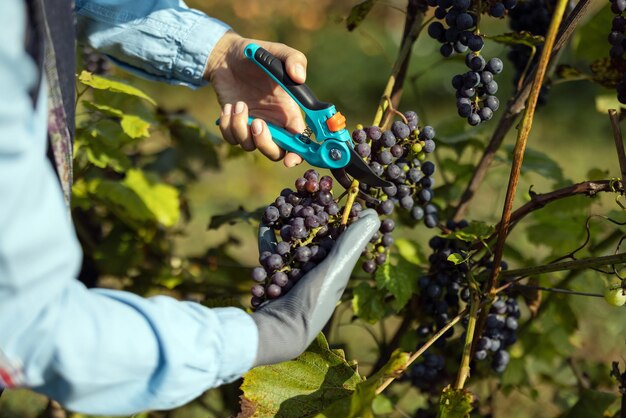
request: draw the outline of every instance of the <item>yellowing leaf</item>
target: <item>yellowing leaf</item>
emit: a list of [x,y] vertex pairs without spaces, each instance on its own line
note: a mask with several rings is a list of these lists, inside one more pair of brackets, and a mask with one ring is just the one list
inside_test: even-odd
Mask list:
[[99,90],[107,90],[112,92],[130,95],[142,98],[150,102],[151,104],[156,105],[156,102],[150,97],[142,91],[126,83],[99,76],[83,70],[79,76],[79,81],[83,84]]
[[150,124],[141,118],[137,116],[133,115],[123,115],[121,121],[121,125],[123,130],[126,134],[132,138],[148,137]]
[[166,227],[170,227],[177,223],[180,215],[178,190],[169,185],[162,183],[157,183],[148,179],[143,171],[135,169],[129,170],[123,183],[136,193],[137,195],[154,216],[157,221]]
[[307,350],[300,356],[293,360],[270,366],[257,367],[246,374],[241,388],[243,392],[242,401],[242,410],[237,418],[256,417],[260,418],[269,417],[298,418],[313,417],[340,399],[350,397],[362,379],[349,364],[341,351],[329,349],[328,344],[324,336],[320,334]]

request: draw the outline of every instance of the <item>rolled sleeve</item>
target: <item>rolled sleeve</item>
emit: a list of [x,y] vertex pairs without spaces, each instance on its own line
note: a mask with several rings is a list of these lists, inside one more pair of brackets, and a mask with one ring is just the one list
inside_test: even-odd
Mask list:
[[164,0],[151,1],[107,0],[76,0],[77,25],[79,38],[106,55],[122,68],[148,79],[195,88],[207,84],[203,77],[207,61],[215,45],[230,27],[217,19],[212,18],[201,12],[187,7],[182,1]]

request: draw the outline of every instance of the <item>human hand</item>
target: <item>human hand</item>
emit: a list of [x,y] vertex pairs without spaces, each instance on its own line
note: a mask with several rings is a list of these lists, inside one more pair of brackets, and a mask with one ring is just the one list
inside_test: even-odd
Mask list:
[[[283,159],[285,166],[292,167],[302,162],[302,158],[294,153],[287,153],[274,143],[265,120],[295,133],[302,132],[306,126],[300,109],[294,100],[279,86],[253,63],[244,56],[244,48],[251,43],[257,43],[284,62],[290,77],[297,83],[305,83],[307,60],[302,53],[283,44],[247,39],[231,31],[226,33],[215,46],[208,60],[204,78],[211,82],[217,94],[222,110],[220,117],[220,129],[225,140],[234,145],[239,145],[246,151],[257,149],[271,160],[276,161]],[[249,126],[248,115],[256,117]]]
[[[259,344],[254,366],[273,364],[293,359],[302,353],[310,344],[328,321],[344,291],[353,269],[363,250],[380,225],[379,217],[373,209],[362,211],[360,217],[343,232],[325,259],[300,279],[288,293],[261,306],[252,316],[258,328],[259,334]],[[276,244],[276,238],[273,229],[262,225],[259,231],[259,251],[272,250]]]

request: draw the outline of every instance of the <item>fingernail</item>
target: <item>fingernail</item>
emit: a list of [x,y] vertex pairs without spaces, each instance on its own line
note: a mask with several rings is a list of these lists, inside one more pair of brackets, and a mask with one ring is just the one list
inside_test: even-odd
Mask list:
[[234,110],[234,114],[238,114],[242,112],[244,108],[244,103],[240,101],[236,103]]
[[300,79],[304,80],[306,76],[306,73],[304,67],[300,64],[296,64],[294,68],[294,72]]
[[222,114],[225,115],[229,115],[231,112],[231,108],[232,108],[231,104],[225,104],[223,108],[223,110]]
[[251,129],[254,136],[258,135],[262,132],[263,128],[261,121],[257,120],[254,120],[251,125]]

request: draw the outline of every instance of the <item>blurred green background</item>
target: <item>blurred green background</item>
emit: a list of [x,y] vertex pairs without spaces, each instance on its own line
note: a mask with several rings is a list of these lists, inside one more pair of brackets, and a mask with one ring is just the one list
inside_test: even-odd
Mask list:
[[[353,33],[346,30],[345,19],[357,1],[339,0],[222,0],[208,1],[194,0],[187,3],[229,24],[243,36],[285,43],[305,53],[308,59],[307,83],[321,100],[334,103],[348,119],[349,129],[359,123],[370,124],[398,49],[403,24],[405,2],[396,0],[379,1],[365,21]],[[530,186],[536,192],[547,192],[559,185],[591,179],[619,177],[619,168],[608,117],[597,109],[598,96],[613,95],[612,91],[586,81],[574,81],[553,84],[547,105],[537,111],[528,147],[550,157],[562,169],[562,178],[550,170],[539,172],[528,169],[521,178],[516,201],[516,207],[528,200]],[[309,167],[302,166],[290,169],[262,158],[258,153],[238,153],[227,158],[233,151],[230,146],[221,145],[222,169],[205,171],[198,181],[188,186],[189,210],[192,216],[184,235],[176,241],[176,251],[181,255],[199,255],[233,237],[238,241],[227,248],[228,254],[245,266],[255,266],[257,255],[254,225],[244,223],[206,231],[211,217],[243,206],[251,210],[273,201],[282,188],[291,186],[295,178]],[[497,123],[501,110],[492,121],[477,128],[461,128],[456,113],[451,77],[465,68],[461,58],[442,60],[438,52],[439,45],[424,33],[415,45],[400,110],[414,110],[440,133],[463,129],[484,144]],[[591,376],[592,381],[605,383],[597,388],[617,393],[606,376],[610,362],[624,358],[626,319],[621,309],[609,307],[602,299],[578,297],[571,304],[574,314],[581,319],[577,332],[563,338],[568,341],[557,354],[586,370],[596,370],[600,377]],[[512,358],[534,372],[532,381],[490,398],[495,417],[556,417],[576,400],[574,395],[560,388],[576,386],[577,369],[561,362],[538,362],[524,356],[524,347],[512,350]],[[541,245],[542,240],[559,242],[562,248],[574,249],[584,238],[584,218],[572,215],[572,206],[582,205],[584,214],[610,214],[624,221],[613,196],[596,197],[589,206],[581,204],[584,199],[568,201],[549,213],[552,224],[538,222],[534,213],[513,231],[510,240],[525,260],[513,257],[509,264],[514,267],[543,260],[556,252],[557,245]],[[134,79],[133,83],[150,94],[164,109],[188,111],[218,137],[214,122],[220,112],[211,87],[193,90]],[[346,348],[347,358],[358,360],[362,372],[366,372],[376,358],[376,348],[369,332],[379,335],[381,331],[361,322],[352,322],[350,309],[340,309],[338,326],[331,335],[332,342]],[[499,220],[510,166],[506,153],[501,151],[466,217],[494,224]],[[142,414],[136,417],[221,417],[236,413],[236,384],[208,392],[201,400],[173,412]],[[39,416],[46,403],[44,399],[25,391],[9,391],[0,398],[0,418],[27,418]],[[589,47],[579,32],[561,57],[561,61],[586,70],[591,59],[608,54],[608,44],[600,41]],[[506,46],[487,41],[485,55],[503,57],[506,71],[498,78],[501,106],[513,94],[512,75],[506,68]],[[573,289],[602,293],[607,276],[588,271],[571,284]],[[408,411],[422,400],[411,389],[399,384],[397,391],[405,393],[397,407]],[[424,244],[434,233],[420,225],[414,229],[402,231],[402,235]],[[485,19],[483,32],[489,35],[507,32],[506,24],[503,20]],[[233,267],[227,271],[244,289],[249,287],[247,268]],[[488,379],[473,389],[487,397],[499,386],[495,379]],[[474,164],[482,152],[471,148],[463,152],[459,161]],[[455,150],[441,146],[437,151],[439,160],[455,157]],[[462,179],[451,188],[458,195],[466,185],[466,179]],[[504,144],[512,147],[517,131],[511,130]],[[165,147],[156,132],[152,147]],[[606,3],[595,0],[591,16]],[[436,176],[439,185],[451,180],[441,176],[441,169]],[[547,325],[538,332],[556,332]],[[514,377],[505,374],[505,379],[515,383]],[[395,326],[392,319],[387,325],[391,329]],[[389,416],[404,416],[397,411]],[[605,231],[598,227],[598,236]]]

